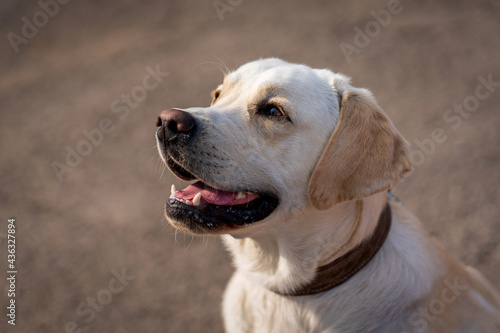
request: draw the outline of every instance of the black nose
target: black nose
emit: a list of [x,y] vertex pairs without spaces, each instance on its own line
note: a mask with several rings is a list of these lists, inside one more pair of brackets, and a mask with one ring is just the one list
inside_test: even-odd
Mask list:
[[180,135],[182,134],[185,136],[191,136],[194,131],[196,127],[196,122],[193,116],[189,113],[181,110],[175,109],[170,109],[162,111],[156,122],[156,126],[161,127],[158,131],[158,139],[163,140],[172,141]]

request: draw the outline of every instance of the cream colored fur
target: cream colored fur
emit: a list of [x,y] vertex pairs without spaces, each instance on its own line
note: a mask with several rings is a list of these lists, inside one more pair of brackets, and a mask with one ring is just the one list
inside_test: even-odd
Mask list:
[[[423,332],[500,332],[500,300],[497,293],[478,272],[459,263],[432,240],[419,221],[399,203],[388,197],[386,190],[395,184],[410,168],[407,145],[368,90],[352,87],[348,77],[325,70],[317,70],[276,59],[266,59],[249,63],[227,76],[217,92],[219,96],[210,108],[193,108],[185,110],[205,124],[204,138],[198,150],[217,145],[219,151],[207,162],[215,162],[221,155],[233,163],[222,162],[224,171],[216,175],[210,167],[199,166],[204,179],[222,188],[231,188],[237,182],[253,187],[264,186],[278,195],[281,204],[267,219],[242,228],[228,231],[222,238],[232,256],[236,270],[224,294],[223,309],[225,327],[228,332],[318,332],[345,333],[392,332],[396,333]],[[341,256],[370,236],[388,199],[392,209],[392,228],[384,245],[368,265],[342,285],[317,295],[294,297],[280,296],[269,289],[289,291],[314,279],[316,268]],[[269,95],[286,109],[292,119],[292,123],[260,122],[257,126],[250,115],[255,101]],[[170,221],[182,229],[180,221]]]

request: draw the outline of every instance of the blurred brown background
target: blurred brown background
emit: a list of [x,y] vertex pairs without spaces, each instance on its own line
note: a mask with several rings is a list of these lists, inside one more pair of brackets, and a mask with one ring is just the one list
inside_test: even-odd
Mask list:
[[[196,238],[176,232],[163,220],[163,206],[174,180],[160,163],[154,147],[155,117],[165,108],[208,105],[210,92],[222,79],[220,67],[234,68],[256,58],[274,56],[320,68],[328,68],[352,76],[354,85],[369,88],[404,136],[413,144],[415,171],[394,190],[409,209],[419,216],[431,232],[459,259],[478,268],[500,289],[500,229],[499,192],[500,86],[491,86],[488,98],[474,98],[481,77],[500,82],[500,5],[498,1],[404,1],[392,8],[393,1],[252,1],[248,0],[192,1],[51,1],[5,1],[0,4],[1,29],[0,130],[1,135],[0,232],[0,276],[6,276],[7,218],[17,218],[17,319],[15,328],[6,324],[7,287],[5,278],[0,279],[1,296],[0,332],[72,332],[76,326],[84,332],[222,332],[220,305],[223,289],[233,269],[217,237]],[[67,166],[68,151],[74,149],[88,156],[71,157]],[[129,277],[121,285],[114,275],[123,272]],[[443,129],[438,144],[431,134],[438,128]],[[59,181],[52,163],[64,168]],[[463,114],[452,112],[465,103]],[[95,144],[90,144],[84,133],[91,134]],[[91,306],[92,297],[104,304]],[[347,58],[341,48],[349,48],[351,53]],[[160,70],[155,80],[148,72]]]

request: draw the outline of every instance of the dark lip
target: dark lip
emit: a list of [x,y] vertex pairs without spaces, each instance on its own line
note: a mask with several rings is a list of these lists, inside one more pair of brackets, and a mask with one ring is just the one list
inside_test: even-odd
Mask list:
[[182,180],[187,181],[191,181],[197,179],[197,177],[177,162],[170,156],[166,153],[166,163],[168,167],[176,176]]
[[167,217],[180,224],[191,232],[199,234],[204,233],[223,233],[228,230],[232,230],[249,225],[262,220],[269,216],[275,210],[280,201],[274,196],[269,194],[260,194],[260,197],[246,204],[230,206],[221,206],[203,202],[196,206],[188,205],[172,198],[167,201],[165,208],[165,213]]

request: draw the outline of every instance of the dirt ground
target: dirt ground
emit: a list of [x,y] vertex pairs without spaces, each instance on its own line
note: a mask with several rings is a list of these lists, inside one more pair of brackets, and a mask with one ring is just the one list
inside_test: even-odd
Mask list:
[[[232,271],[230,260],[217,237],[194,238],[174,231],[163,218],[163,207],[173,182],[180,186],[160,163],[154,146],[155,118],[165,108],[208,105],[210,91],[222,80],[222,68],[234,69],[249,60],[273,56],[351,75],[354,85],[369,88],[401,132],[413,144],[414,171],[394,191],[440,241],[463,262],[476,266],[500,289],[500,171],[500,107],[500,2],[492,0],[476,1],[384,0],[368,2],[352,1],[251,1],[247,0],[173,1],[29,1],[5,0],[0,5],[1,28],[0,129],[0,207],[1,309],[0,332],[221,332],[220,298]],[[8,287],[6,283],[8,218],[16,218],[16,327],[7,324]]]

